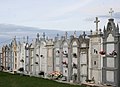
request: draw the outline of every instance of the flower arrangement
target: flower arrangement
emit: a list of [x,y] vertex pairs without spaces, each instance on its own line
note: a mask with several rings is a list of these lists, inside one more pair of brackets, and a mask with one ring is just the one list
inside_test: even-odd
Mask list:
[[77,64],[73,63],[73,68],[77,68]]
[[115,50],[111,53],[108,54],[112,56],[113,54],[113,56],[117,55],[117,52]]
[[62,60],[62,64],[66,65],[64,66],[67,67],[68,67],[68,65],[66,61],[64,63]]
[[104,55],[105,55],[105,51],[100,51],[99,54]]
[[18,69],[18,71],[23,72],[24,70],[24,68],[22,67]]
[[66,61],[62,61],[62,64],[67,64],[67,62]]
[[75,53],[73,53],[73,57],[77,58],[77,54]]
[[36,54],[37,57],[40,57],[38,56],[40,55]]
[[21,58],[20,62],[24,62],[23,58],[22,60]]
[[59,49],[58,51],[57,49],[57,53],[60,53]]
[[35,62],[35,64],[38,64],[38,62]]
[[68,56],[68,55],[67,51],[63,51],[62,54],[66,56],[67,58]]
[[52,73],[48,74],[48,76],[50,79],[54,79],[55,80],[59,79],[63,77],[63,74],[58,71],[53,71]]

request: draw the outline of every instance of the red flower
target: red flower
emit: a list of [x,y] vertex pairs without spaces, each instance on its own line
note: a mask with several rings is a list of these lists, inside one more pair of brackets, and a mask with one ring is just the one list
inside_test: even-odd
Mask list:
[[101,55],[105,55],[105,51],[101,51],[99,52]]
[[63,64],[67,64],[65,60],[65,62],[62,61]]

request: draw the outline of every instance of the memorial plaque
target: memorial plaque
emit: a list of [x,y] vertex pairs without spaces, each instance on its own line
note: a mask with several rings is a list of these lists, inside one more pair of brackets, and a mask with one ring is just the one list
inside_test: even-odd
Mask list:
[[114,82],[114,72],[112,71],[106,71],[106,80],[110,82]]
[[73,53],[77,53],[77,47],[73,47]]
[[114,50],[114,44],[107,44],[107,53],[108,55],[112,53]]
[[86,64],[87,62],[87,54],[85,54],[81,53],[80,58],[81,65],[82,64]]
[[82,43],[81,46],[82,47],[86,47],[86,43]]
[[107,37],[107,42],[113,42],[114,40],[114,36],[113,38],[112,34],[109,34],[108,39]]
[[112,58],[107,57],[107,67],[112,67],[112,69],[115,65],[114,64],[115,60],[116,59]]

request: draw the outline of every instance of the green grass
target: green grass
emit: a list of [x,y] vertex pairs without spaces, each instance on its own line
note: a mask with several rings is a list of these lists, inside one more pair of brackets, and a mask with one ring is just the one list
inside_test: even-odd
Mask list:
[[54,81],[46,79],[39,78],[35,77],[24,76],[9,74],[11,73],[0,72],[0,87],[82,87],[84,86],[77,85],[73,85],[62,83],[61,83]]

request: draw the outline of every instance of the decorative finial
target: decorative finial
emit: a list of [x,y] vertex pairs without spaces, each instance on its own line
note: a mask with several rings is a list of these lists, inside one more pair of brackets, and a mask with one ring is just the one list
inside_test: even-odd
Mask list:
[[85,32],[84,30],[82,37],[83,35],[84,40],[86,35]]
[[37,41],[39,41],[39,36],[40,36],[38,32],[37,34]]
[[37,38],[39,38],[39,33],[37,33]]
[[74,31],[74,37],[76,37],[76,31]]
[[29,37],[27,35],[27,44],[28,42]]
[[102,34],[101,30],[102,31],[103,30],[99,29],[99,33]]
[[90,30],[90,34],[92,35],[92,30]]
[[105,25],[103,30],[105,33],[106,30]]
[[119,30],[119,25],[117,23],[117,27]]
[[114,11],[111,7],[109,12],[110,14],[111,19],[112,17],[112,13],[113,15]]
[[43,37],[45,40],[45,32],[43,32]]

